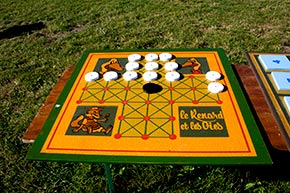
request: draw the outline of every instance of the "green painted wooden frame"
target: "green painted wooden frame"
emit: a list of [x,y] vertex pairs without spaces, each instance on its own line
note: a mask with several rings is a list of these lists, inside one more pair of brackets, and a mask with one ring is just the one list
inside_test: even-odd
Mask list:
[[216,49],[157,49],[135,50],[103,50],[99,51],[93,50],[85,51],[76,66],[59,97],[56,104],[63,104],[81,69],[86,59],[90,53],[121,52],[161,52],[184,51],[213,51],[217,52],[219,56],[231,85],[241,111],[245,120],[247,128],[250,124],[252,128],[249,132],[257,155],[256,157],[190,157],[146,156],[118,156],[88,155],[64,154],[55,154],[39,153],[48,135],[53,124],[61,109],[62,108],[54,108],[51,112],[42,129],[36,140],[27,155],[27,159],[32,160],[40,160],[63,161],[86,162],[113,163],[125,163],[160,164],[202,164],[225,165],[237,165],[260,164],[271,164],[272,161],[260,133],[254,118],[248,105],[246,99],[233,71],[232,67],[228,60],[226,55],[223,49],[218,48]]

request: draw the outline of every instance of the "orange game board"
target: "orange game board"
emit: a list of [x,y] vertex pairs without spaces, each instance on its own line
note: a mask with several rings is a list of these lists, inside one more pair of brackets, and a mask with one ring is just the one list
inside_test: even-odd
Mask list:
[[[197,49],[195,50],[146,50],[88,51],[84,53],[41,132],[28,155],[28,159],[101,162],[114,163],[173,163],[182,164],[186,163],[193,164],[270,164],[271,160],[257,126],[241,90],[229,63],[222,49]],[[181,80],[170,82],[166,80],[164,66],[166,62],[157,61],[159,65],[158,74],[158,79],[151,81],[163,87],[161,91],[153,94],[145,93],[142,87],[146,82],[142,77],[145,71],[144,66],[146,62],[144,56],[149,53],[159,53],[168,52],[175,56],[171,59],[180,65],[177,71],[181,74]],[[141,67],[137,70],[138,76],[137,80],[126,81],[122,78],[128,58],[133,53],[139,53],[143,58],[139,62]],[[222,78],[217,81],[224,85],[226,89],[222,92],[217,94],[210,93],[207,86],[209,82],[204,75],[209,71],[216,71],[222,74]],[[103,74],[107,71],[116,71],[119,75],[118,80],[104,81]],[[84,76],[91,71],[99,72],[100,76],[98,80],[91,82],[85,81]]]

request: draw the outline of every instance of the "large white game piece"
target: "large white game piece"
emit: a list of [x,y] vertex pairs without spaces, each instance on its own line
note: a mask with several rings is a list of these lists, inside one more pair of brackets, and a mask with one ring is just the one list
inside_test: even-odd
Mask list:
[[149,62],[145,64],[145,69],[149,71],[153,70],[157,70],[159,68],[159,64],[155,62]]
[[154,53],[150,53],[145,56],[146,61],[150,62],[158,60],[158,55]]
[[117,72],[113,71],[110,71],[106,72],[103,76],[104,80],[107,81],[115,80],[119,77],[118,76]]
[[129,72],[125,72],[123,75],[124,80],[128,81],[137,79],[138,77],[138,76],[137,72],[131,71],[127,71]]
[[92,82],[99,79],[99,75],[98,72],[90,72],[85,75],[85,80],[88,82]]
[[131,62],[136,62],[141,60],[141,55],[139,54],[132,54],[128,56],[128,61]]
[[168,71],[172,71],[178,69],[178,64],[175,62],[167,62],[164,66],[165,70]]
[[208,91],[212,93],[216,93],[214,94],[222,92],[224,89],[224,85],[220,83],[216,82],[212,82],[208,84]]
[[165,76],[165,79],[171,82],[171,81],[175,81],[180,79],[180,74],[177,72],[167,72]]
[[221,74],[219,72],[213,71],[208,71],[206,74],[206,79],[210,81],[215,81],[221,79]]
[[155,72],[146,72],[143,74],[143,78],[145,81],[149,81],[156,80],[158,78],[158,74]]
[[159,56],[160,61],[164,61],[162,62],[168,61],[172,59],[172,54],[168,53],[161,53]]
[[133,71],[134,70],[138,70],[139,68],[139,63],[135,62],[130,62],[125,65],[126,70]]

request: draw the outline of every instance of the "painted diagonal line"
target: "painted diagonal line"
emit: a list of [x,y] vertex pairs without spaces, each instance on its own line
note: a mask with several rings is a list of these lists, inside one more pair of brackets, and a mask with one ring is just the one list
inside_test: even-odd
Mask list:
[[[190,85],[186,84],[185,81],[179,81],[178,84],[175,85],[174,87],[177,87],[180,88],[180,87],[177,86],[183,85],[186,86],[184,88],[190,88]],[[181,87],[181,88],[183,88]]]
[[124,108],[129,107],[131,108],[131,110],[128,114],[124,114],[124,116],[127,116],[135,112],[136,112],[142,116],[143,117],[145,116],[137,110],[141,108],[145,105],[145,103],[142,105],[138,107],[140,108],[136,108],[132,106],[129,104],[123,105],[127,107],[124,107]]
[[[83,89],[83,91],[81,95],[80,98],[81,100],[85,92]],[[85,87],[87,87],[88,83],[87,82]]]
[[[147,133],[147,129],[148,123],[146,120],[144,130],[144,134],[146,134]],[[146,116],[148,116],[149,110],[149,104],[146,104]],[[147,98],[148,101],[150,97],[150,96],[148,93]]]
[[[102,100],[104,100],[104,99],[106,92],[105,90],[102,97]],[[107,87],[109,82],[106,82],[105,88],[106,87]]]
[[[150,114],[150,116],[152,116],[156,114],[156,113],[163,112],[163,114],[167,115],[169,118],[170,115],[162,110],[162,108],[160,108],[155,105],[153,104],[155,103],[150,104],[155,107],[156,107],[156,111],[155,112]],[[167,105],[166,104],[166,106],[167,106]]]
[[165,81],[158,80],[158,84],[164,88],[168,88],[168,83],[167,85]]
[[120,80],[123,80],[121,78],[119,79],[114,81],[114,84],[111,84],[110,87],[113,87],[117,85],[118,88],[120,88],[120,85],[124,87],[125,87],[127,86],[122,83],[124,82]]
[[164,92],[158,93],[157,94],[153,99],[152,97],[151,101],[157,100],[157,98],[163,98],[164,100],[164,102],[168,103],[169,99],[164,96],[165,93],[168,92],[169,92],[169,90]]
[[159,130],[161,130],[168,135],[170,135],[170,133],[169,133],[162,128],[163,126],[169,122],[170,121],[167,121],[161,125],[159,125],[155,124],[152,120],[151,123],[155,125],[156,127],[157,125],[157,128],[149,133],[148,134],[150,135]]
[[[170,105],[171,109],[171,116],[173,116],[173,104]],[[172,133],[174,133],[174,125],[172,121],[172,128],[171,126],[172,130]],[[170,97],[171,95],[170,99],[172,102],[172,90],[170,94],[171,94]],[[171,85],[171,84],[170,83],[170,85]]]
[[194,81],[198,81],[199,83],[200,84],[196,84],[196,88],[197,87],[203,84],[208,85],[206,84],[207,80],[205,79],[206,80],[201,80],[197,78],[194,78]]
[[[130,128],[125,131],[119,134],[125,135],[123,134],[125,134],[129,131],[133,129],[134,130],[138,133],[140,134],[140,136],[143,134],[136,129],[134,128]],[[123,136],[123,137],[127,137],[125,136],[127,135]]]
[[135,89],[131,89],[130,92],[134,93],[136,95],[130,98],[128,98],[128,101],[130,101],[138,97],[145,101],[146,99],[143,97],[139,95],[142,94],[143,90],[140,90],[139,93],[134,91],[137,89],[133,90]]
[[107,100],[115,97],[118,98],[120,101],[125,100],[121,98],[117,95],[125,91],[121,90],[120,91],[116,93],[111,91],[113,89],[109,89],[110,90],[106,91],[112,94],[112,96],[107,98],[105,99]]
[[88,100],[90,98],[94,98],[98,100],[99,100],[101,99],[97,97],[98,92],[99,93],[102,93],[103,90],[101,90],[95,93],[93,93],[88,90],[84,92],[87,92],[91,95],[82,99],[83,98],[81,98],[83,101]]
[[87,83],[87,88],[91,89],[96,88],[97,88],[97,85],[102,86],[100,83],[101,82],[94,82],[91,84],[92,83]]
[[[180,97],[185,97],[186,98],[190,101],[193,100],[185,95],[190,92],[191,92],[191,90],[187,90],[187,92],[181,93],[180,92],[175,90],[175,92],[180,94],[181,95],[174,100],[177,102],[178,102],[178,99],[182,98]],[[181,89],[180,88],[180,90],[181,90]]]
[[121,133],[122,134],[124,134],[133,129],[134,130],[141,135],[144,134],[142,133],[134,127],[136,127],[136,126],[143,122],[143,120],[142,120],[136,124],[134,125],[132,125],[128,122],[124,120],[124,123],[125,121],[128,125],[132,126],[130,128]]
[[[143,85],[143,83],[139,80],[135,80],[137,81],[132,81],[131,87],[134,87],[139,84],[139,85]],[[141,78],[140,77],[140,79],[141,79]]]
[[[207,97],[213,100],[214,100],[215,103],[216,99],[208,95],[212,93],[208,92],[206,94],[200,91],[196,90],[196,92],[198,92],[204,95],[202,97],[198,99],[199,101],[204,98]],[[216,96],[217,96],[217,95],[216,94]]]

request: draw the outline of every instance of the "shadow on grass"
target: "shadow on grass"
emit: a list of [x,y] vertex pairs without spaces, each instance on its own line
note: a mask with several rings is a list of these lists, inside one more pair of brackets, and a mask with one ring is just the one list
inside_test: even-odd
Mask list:
[[23,35],[24,34],[30,34],[34,31],[40,30],[44,28],[45,28],[45,24],[42,22],[38,22],[36,23],[24,25],[16,25],[9,28],[1,32],[0,33],[0,40],[4,39],[8,39]]
[[277,181],[278,180],[285,181],[289,181],[290,179],[289,170],[290,172],[290,153],[287,151],[280,151],[273,149],[268,149],[272,159],[273,163],[272,165],[268,166],[262,166],[264,165],[258,166],[250,166],[245,168],[249,169],[252,173],[252,174],[264,180],[273,180]]

